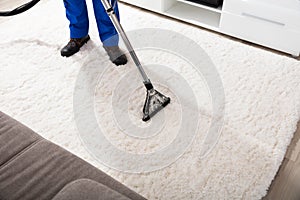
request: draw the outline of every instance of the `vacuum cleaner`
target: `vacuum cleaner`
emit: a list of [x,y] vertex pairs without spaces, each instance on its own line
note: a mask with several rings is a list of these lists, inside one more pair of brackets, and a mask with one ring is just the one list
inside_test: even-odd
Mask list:
[[[146,99],[143,108],[143,115],[142,120],[147,121],[162,109],[169,104],[171,99],[158,91],[154,89],[153,85],[144,70],[142,65],[137,56],[133,48],[116,15],[114,11],[114,8],[118,0],[111,0],[113,1],[105,0],[101,0],[102,3],[110,19],[124,42],[125,45],[139,72],[143,80],[143,82],[147,92],[146,95]],[[41,0],[32,0],[32,1],[21,6],[11,11],[0,12],[0,16],[11,16],[19,14],[31,8]]]

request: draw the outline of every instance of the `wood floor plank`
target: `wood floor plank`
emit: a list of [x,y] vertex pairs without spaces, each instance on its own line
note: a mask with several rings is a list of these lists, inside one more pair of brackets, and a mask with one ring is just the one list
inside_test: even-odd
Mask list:
[[300,151],[300,123],[298,123],[298,127],[296,133],[295,133],[292,141],[291,144],[290,144],[286,154],[285,157],[293,161],[296,161],[299,155]]
[[300,123],[299,121],[297,130],[291,143],[288,148],[285,158],[277,174],[270,187],[267,195],[262,200],[299,200],[300,198],[299,193],[300,195],[300,155],[299,157],[300,151]]

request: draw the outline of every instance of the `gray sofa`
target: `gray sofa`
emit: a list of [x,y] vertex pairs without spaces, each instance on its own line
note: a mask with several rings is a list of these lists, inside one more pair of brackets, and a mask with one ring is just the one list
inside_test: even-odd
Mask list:
[[61,200],[109,200],[115,199],[126,200],[132,199],[135,200],[144,200],[145,198],[131,190],[103,172],[67,151],[60,147],[43,138],[31,130],[0,111],[0,200],[42,200],[46,199]]

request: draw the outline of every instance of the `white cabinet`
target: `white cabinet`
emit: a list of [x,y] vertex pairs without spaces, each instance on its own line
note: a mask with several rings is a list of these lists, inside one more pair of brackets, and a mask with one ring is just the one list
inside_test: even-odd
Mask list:
[[261,18],[256,15],[252,15],[247,13],[243,13],[242,15],[235,15],[227,13],[223,13],[221,27],[222,31],[226,33],[235,37],[250,41],[258,44],[272,48],[297,56],[299,55],[300,47],[300,32],[295,31],[284,28],[285,25],[283,23],[271,20],[267,18]]
[[150,10],[157,12],[162,12],[163,10],[163,0],[122,0],[122,1],[136,6]]
[[[226,0],[224,3],[222,16],[220,25],[220,29],[225,33],[232,35],[239,38],[272,48],[298,56],[300,51],[300,7],[299,10],[291,9],[280,4],[278,4],[278,1],[270,0],[259,1],[255,0]],[[298,4],[297,0],[292,1],[290,0],[284,0],[288,2],[287,5],[291,4],[295,2]],[[300,0],[298,5],[300,6]]]
[[127,3],[131,4],[181,20],[210,29],[268,47],[297,56],[300,54],[300,0],[224,0],[222,7],[216,8],[209,7],[204,5],[185,0],[121,0]]
[[218,31],[221,15],[221,9],[216,9],[204,6],[200,4],[195,3],[184,0],[178,0],[176,1],[172,0],[174,1],[169,1],[169,4],[164,7],[165,9],[163,12],[165,15],[181,20],[207,28]]

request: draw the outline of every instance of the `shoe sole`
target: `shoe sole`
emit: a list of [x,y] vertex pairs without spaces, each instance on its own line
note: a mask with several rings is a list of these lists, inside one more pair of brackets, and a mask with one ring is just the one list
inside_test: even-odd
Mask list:
[[89,36],[85,39],[83,40],[85,41],[83,41],[81,46],[79,46],[79,49],[76,51],[72,53],[68,54],[61,54],[62,57],[69,57],[77,53],[78,51],[79,53],[80,48],[85,44],[90,40],[90,36]]
[[128,61],[120,63],[113,61],[111,62],[117,66],[126,65]]

